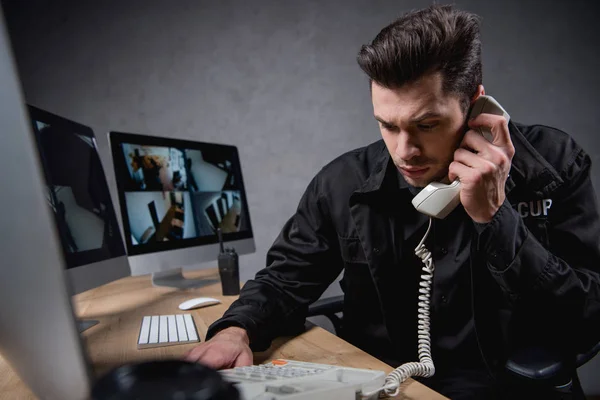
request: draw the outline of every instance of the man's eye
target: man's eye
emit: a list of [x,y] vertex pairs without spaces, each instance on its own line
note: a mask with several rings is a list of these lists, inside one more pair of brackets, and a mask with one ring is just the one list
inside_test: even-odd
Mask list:
[[420,130],[427,131],[434,129],[438,124],[436,123],[433,123],[429,124],[418,124],[417,126]]
[[398,130],[397,129],[395,126],[385,124],[381,124],[382,128],[388,131],[392,131],[391,132]]

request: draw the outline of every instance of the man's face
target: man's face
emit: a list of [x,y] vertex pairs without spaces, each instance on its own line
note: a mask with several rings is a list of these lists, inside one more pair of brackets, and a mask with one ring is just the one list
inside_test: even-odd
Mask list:
[[459,99],[456,95],[445,95],[442,90],[442,80],[440,74],[430,74],[413,83],[407,84],[397,89],[387,89],[373,82],[372,87],[372,99],[375,117],[379,123],[382,136],[395,165],[408,183],[416,187],[423,187],[432,181],[447,181],[448,166],[453,161],[453,154],[462,139],[465,129],[466,114],[461,111]]

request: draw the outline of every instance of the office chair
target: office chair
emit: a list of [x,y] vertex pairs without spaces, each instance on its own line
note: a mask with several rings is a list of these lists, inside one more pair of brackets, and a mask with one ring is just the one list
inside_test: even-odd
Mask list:
[[[524,348],[514,353],[506,363],[505,370],[516,379],[522,379],[538,387],[552,388],[556,398],[566,400],[585,399],[582,389],[577,376],[576,369],[591,360],[600,350],[600,342],[586,353],[578,354],[574,361],[568,362],[543,348]],[[343,331],[343,317],[336,315],[343,312],[344,295],[340,295],[318,300],[309,307],[307,317],[322,316],[327,317],[333,325],[336,335],[341,336]]]

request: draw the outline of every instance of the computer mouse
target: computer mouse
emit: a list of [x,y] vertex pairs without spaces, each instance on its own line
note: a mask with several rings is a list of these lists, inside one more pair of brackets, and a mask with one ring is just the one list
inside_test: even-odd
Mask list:
[[179,305],[179,309],[184,310],[189,310],[203,307],[207,306],[221,303],[221,301],[217,299],[206,297],[200,297],[198,298],[191,299],[184,302]]

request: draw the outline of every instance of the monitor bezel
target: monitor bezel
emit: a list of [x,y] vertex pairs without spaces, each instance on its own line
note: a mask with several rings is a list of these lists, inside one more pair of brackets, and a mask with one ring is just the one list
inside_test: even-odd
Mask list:
[[171,147],[195,150],[204,150],[208,147],[223,148],[233,152],[234,164],[237,169],[236,174],[239,178],[243,212],[246,216],[248,223],[248,230],[241,232],[223,233],[223,242],[230,242],[247,239],[254,239],[251,219],[249,210],[240,157],[237,147],[232,145],[191,140],[133,133],[110,131],[108,135],[110,145],[121,218],[126,247],[129,257],[134,256],[152,254],[175,250],[193,249],[195,247],[212,245],[218,243],[217,234],[174,241],[156,242],[146,246],[134,245],[131,239],[131,233],[125,197],[126,190],[119,176],[127,169],[123,155],[121,144],[135,144],[148,146]]
[[[90,127],[60,116],[39,108],[31,104],[27,104],[28,114],[36,146],[36,151],[40,159],[42,166],[45,183],[48,186],[52,180],[46,165],[46,162],[40,148],[39,137],[39,131],[35,123],[37,121],[64,128],[65,129],[90,138],[92,140],[96,154],[100,163],[101,170],[105,179],[106,190],[110,201],[109,210],[115,217],[113,229],[120,244],[119,253],[112,256],[102,258],[103,249],[95,249],[72,253],[67,250],[67,247],[61,237],[61,244],[63,251],[67,270],[100,264],[104,265],[106,261],[108,261],[127,256],[126,251],[118,224],[118,215],[113,203],[104,168],[96,142],[96,139],[93,131]],[[119,277],[126,276],[119,272]],[[55,224],[59,223],[54,216]]]

